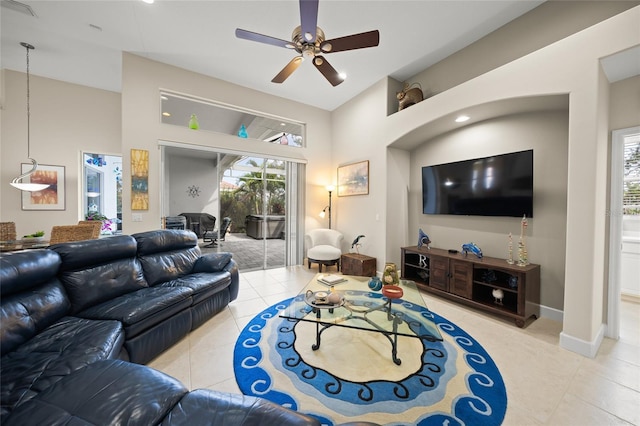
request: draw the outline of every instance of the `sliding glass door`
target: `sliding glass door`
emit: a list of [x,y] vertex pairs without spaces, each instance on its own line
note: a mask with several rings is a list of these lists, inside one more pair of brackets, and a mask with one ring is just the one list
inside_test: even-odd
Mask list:
[[[206,213],[216,217],[215,242],[210,242],[210,235],[200,235],[203,251],[224,251],[232,253],[240,269],[244,271],[282,267],[302,263],[302,244],[299,220],[300,202],[300,177],[304,170],[303,165],[283,159],[269,158],[248,154],[202,151],[163,146],[165,194],[168,200],[163,201],[164,216],[175,216],[184,213]],[[190,196],[185,195],[185,188],[192,188]]]

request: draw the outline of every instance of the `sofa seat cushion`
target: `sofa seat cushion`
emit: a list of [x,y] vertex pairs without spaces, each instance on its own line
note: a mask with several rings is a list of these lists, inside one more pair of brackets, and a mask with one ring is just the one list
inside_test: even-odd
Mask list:
[[231,274],[228,272],[220,272],[206,273],[205,272],[192,274],[160,284],[158,287],[187,287],[193,290],[193,304],[195,305],[217,293],[227,288],[231,283]]
[[161,287],[150,287],[141,289],[112,299],[78,313],[80,317],[99,320],[117,320],[123,324],[127,339],[131,338],[189,307],[192,303],[191,295],[194,291],[187,287],[175,287],[171,288]]
[[66,377],[27,403],[20,406],[4,421],[3,426],[18,425],[111,425],[145,426],[159,424],[171,409],[188,391],[179,381],[148,367],[122,361],[112,360],[97,362]]
[[199,389],[186,394],[163,420],[162,426],[186,426],[190,425],[209,426],[257,426],[270,425],[285,426],[294,425],[319,426],[320,422],[314,418],[294,411],[264,399],[238,394],[225,393],[204,389]]
[[97,321],[73,317],[64,317],[41,332],[28,341],[0,359],[1,397],[3,415],[17,405],[25,402],[74,371],[100,360],[118,358],[123,346],[124,336],[122,325],[116,321]]

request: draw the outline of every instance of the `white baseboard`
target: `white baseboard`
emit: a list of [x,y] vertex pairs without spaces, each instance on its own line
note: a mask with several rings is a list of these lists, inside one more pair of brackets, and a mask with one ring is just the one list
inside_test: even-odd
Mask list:
[[594,358],[601,344],[604,337],[605,325],[601,324],[599,329],[595,337],[592,341],[587,341],[568,335],[564,331],[560,333],[560,347],[590,358]]
[[540,317],[548,318],[559,322],[563,322],[564,316],[564,312],[561,310],[542,305],[540,305],[539,308],[540,313]]

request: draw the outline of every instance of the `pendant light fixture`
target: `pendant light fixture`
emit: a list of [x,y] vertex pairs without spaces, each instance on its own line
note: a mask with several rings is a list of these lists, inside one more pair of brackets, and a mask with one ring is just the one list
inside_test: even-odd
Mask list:
[[37,168],[38,164],[36,160],[30,157],[30,84],[29,61],[29,51],[34,49],[34,46],[25,42],[21,42],[20,45],[26,48],[26,61],[27,67],[26,66],[27,85],[27,155],[32,164],[32,169],[12,180],[10,184],[14,187],[23,191],[39,191],[48,187],[48,184],[31,183],[24,183],[20,181],[35,172]]

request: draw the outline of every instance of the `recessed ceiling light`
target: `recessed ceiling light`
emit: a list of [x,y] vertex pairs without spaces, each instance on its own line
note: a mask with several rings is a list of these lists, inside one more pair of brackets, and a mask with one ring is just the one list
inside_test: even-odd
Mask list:
[[464,115],[460,115],[462,116],[458,116],[455,120],[455,122],[460,123],[468,121],[470,118],[471,117]]
[[168,112],[162,112],[162,115],[166,117],[170,117],[172,115]]
[[144,2],[148,4],[153,4],[154,2],[154,0],[141,0]]

